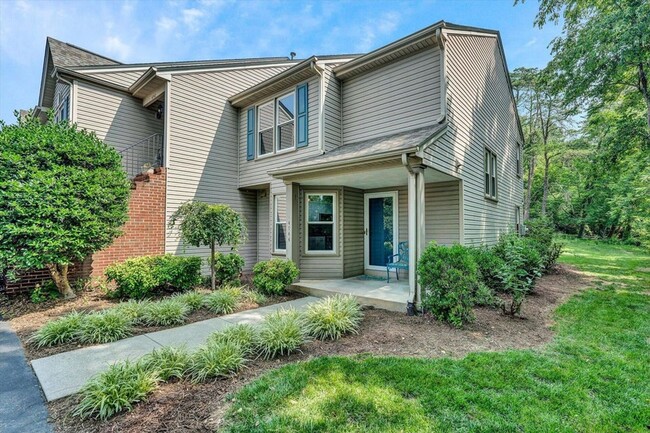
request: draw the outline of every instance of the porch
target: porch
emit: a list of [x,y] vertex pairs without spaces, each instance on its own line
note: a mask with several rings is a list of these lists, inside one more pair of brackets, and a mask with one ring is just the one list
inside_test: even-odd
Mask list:
[[302,279],[293,284],[290,289],[294,291],[317,297],[324,297],[339,294],[352,295],[363,305],[399,312],[406,312],[407,301],[412,300],[413,295],[409,293],[409,284],[408,279],[396,280],[392,271],[390,284],[378,277],[359,276],[341,279]]

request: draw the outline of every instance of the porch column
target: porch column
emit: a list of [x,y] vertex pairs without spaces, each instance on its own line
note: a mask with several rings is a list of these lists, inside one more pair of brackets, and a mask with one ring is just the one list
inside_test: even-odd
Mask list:
[[286,258],[293,261],[300,269],[299,230],[300,226],[299,213],[299,183],[285,182],[286,188],[286,216],[287,220],[286,237]]
[[[425,207],[425,193],[424,166],[417,166],[412,168],[416,175],[416,195],[417,199],[416,208],[416,243],[414,244],[417,248],[416,253],[416,259],[415,264],[419,260],[426,246]],[[421,287],[418,281],[416,279],[416,304],[419,305],[421,301]]]
[[409,293],[417,295],[417,278],[416,274],[417,258],[417,190],[417,173],[409,171],[408,174],[408,235],[409,257],[409,266],[408,270],[409,276]]

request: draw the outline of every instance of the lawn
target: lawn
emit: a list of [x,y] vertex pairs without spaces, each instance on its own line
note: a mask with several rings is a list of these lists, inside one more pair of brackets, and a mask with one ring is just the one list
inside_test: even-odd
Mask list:
[[555,340],[542,349],[471,354],[461,359],[422,359],[366,356],[346,357],[325,357],[289,365],[270,372],[247,386],[235,395],[225,422],[225,432],[485,432],[489,431],[510,432],[614,432],[647,431],[650,423],[650,298],[648,290],[650,278],[650,255],[637,248],[586,241],[567,240],[567,248],[562,260],[609,284],[594,282],[594,287],[573,297],[556,311]]

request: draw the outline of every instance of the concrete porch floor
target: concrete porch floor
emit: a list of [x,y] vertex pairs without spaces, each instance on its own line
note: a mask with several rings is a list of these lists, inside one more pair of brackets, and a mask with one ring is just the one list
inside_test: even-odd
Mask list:
[[336,294],[350,294],[356,297],[361,304],[398,312],[406,312],[406,304],[409,299],[409,290],[408,281],[402,280],[397,281],[392,277],[390,284],[384,280],[366,279],[362,276],[358,276],[344,279],[335,279],[319,280],[302,279],[292,285],[291,289],[298,292],[319,297],[324,297]]

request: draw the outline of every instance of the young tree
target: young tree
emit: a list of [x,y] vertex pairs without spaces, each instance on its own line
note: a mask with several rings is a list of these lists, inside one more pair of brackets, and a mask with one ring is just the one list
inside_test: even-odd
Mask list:
[[121,164],[120,155],[93,134],[77,129],[76,125],[67,122],[42,124],[31,115],[14,125],[6,125],[0,122],[0,260],[7,269],[48,269],[59,291],[67,298],[75,297],[68,280],[68,268],[70,264],[84,260],[88,255],[110,245],[127,219],[129,191],[129,183]]
[[245,239],[245,223],[241,215],[227,205],[221,204],[210,204],[198,201],[189,201],[182,204],[173,214],[169,222],[170,230],[178,226],[181,239],[184,243],[198,247],[203,246],[209,246],[211,251],[209,261],[211,276],[211,284],[213,291],[216,287],[214,260],[216,247],[227,245],[234,249]]

